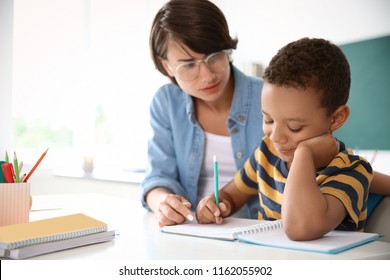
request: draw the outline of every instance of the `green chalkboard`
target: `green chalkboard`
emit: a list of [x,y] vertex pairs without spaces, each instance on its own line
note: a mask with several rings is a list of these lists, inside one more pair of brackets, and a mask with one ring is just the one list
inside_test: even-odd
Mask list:
[[351,110],[351,114],[345,125],[334,134],[349,147],[353,148],[357,146],[361,149],[375,149],[390,150],[390,36],[379,38],[342,45],[340,46],[349,60],[351,69],[352,81],[349,101],[348,104]]

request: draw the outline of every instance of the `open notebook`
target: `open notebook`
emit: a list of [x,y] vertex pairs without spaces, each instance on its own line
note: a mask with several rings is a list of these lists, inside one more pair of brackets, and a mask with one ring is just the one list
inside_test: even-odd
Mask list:
[[375,233],[371,233],[344,231],[332,231],[318,239],[309,241],[291,241],[286,235],[283,230],[281,220],[273,221],[263,221],[235,218],[225,218],[223,225],[209,224],[199,224],[195,221],[179,225],[170,226],[166,226],[161,229],[163,232],[209,238],[228,240],[235,240],[260,245],[298,250],[333,254],[338,253],[377,239],[379,235]]
[[4,226],[0,227],[0,257],[15,259],[22,259],[34,256],[76,247],[108,241],[114,239],[115,235],[115,231],[108,231],[105,223],[83,214],[73,214],[64,216],[47,219],[26,223]]

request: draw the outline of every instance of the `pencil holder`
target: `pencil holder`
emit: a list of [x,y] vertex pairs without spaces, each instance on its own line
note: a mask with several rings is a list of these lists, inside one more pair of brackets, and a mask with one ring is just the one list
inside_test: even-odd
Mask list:
[[29,216],[31,205],[30,187],[30,183],[0,183],[0,226],[23,223],[29,222]]

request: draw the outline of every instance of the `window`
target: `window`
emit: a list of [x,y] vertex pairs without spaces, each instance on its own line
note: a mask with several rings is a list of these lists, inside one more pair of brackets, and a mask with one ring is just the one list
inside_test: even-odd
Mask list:
[[157,88],[169,80],[156,71],[150,58],[148,41],[150,28],[154,15],[165,1],[91,0],[14,0],[13,39],[13,52],[12,103],[14,139],[15,151],[24,155],[24,159],[33,163],[48,146],[50,155],[45,159],[52,168],[81,168],[84,156],[93,156],[95,167],[133,169],[144,169],[146,165],[147,149],[147,140],[149,136],[149,106],[151,99]]

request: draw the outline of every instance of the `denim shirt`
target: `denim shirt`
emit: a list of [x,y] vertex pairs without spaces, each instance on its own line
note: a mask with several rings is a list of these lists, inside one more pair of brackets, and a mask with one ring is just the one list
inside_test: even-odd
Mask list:
[[[196,207],[198,184],[204,154],[205,136],[203,131],[195,117],[194,107],[192,97],[173,84],[168,84],[161,87],[154,96],[150,109],[150,119],[152,130],[152,136],[148,144],[148,165],[146,175],[141,185],[142,191],[142,205],[149,210],[145,200],[146,193],[156,187],[165,187],[175,194],[183,196],[191,202],[193,211]],[[234,78],[234,95],[231,110],[226,124],[231,137],[235,162],[237,171],[243,166],[246,160],[260,143],[263,136],[262,127],[262,119],[260,95],[263,83],[261,79],[247,76],[232,65],[232,74]],[[259,207],[258,198],[254,197],[250,205]],[[257,213],[256,209],[251,209],[249,213]],[[252,218],[256,216],[251,214]]]

